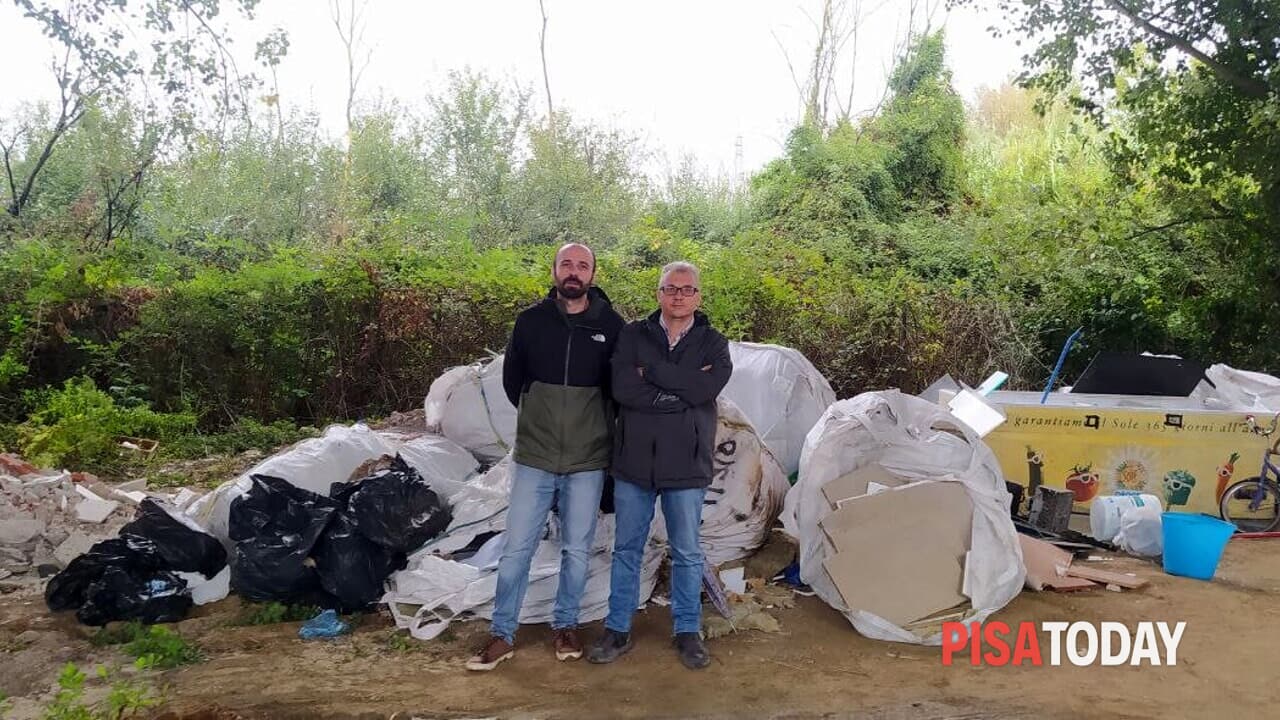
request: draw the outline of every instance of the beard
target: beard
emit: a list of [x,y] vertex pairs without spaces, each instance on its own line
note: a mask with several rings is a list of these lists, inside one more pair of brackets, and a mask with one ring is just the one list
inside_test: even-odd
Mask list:
[[556,286],[557,292],[562,298],[573,300],[579,299],[587,293],[588,285],[577,278],[572,276],[563,280],[557,282]]

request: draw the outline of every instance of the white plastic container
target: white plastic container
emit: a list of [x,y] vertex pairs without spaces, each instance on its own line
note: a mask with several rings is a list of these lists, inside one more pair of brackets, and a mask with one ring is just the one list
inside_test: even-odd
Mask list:
[[1122,517],[1128,511],[1134,508],[1154,505],[1159,510],[1163,510],[1162,503],[1157,496],[1149,494],[1130,494],[1128,495],[1108,495],[1094,498],[1090,508],[1090,525],[1091,533],[1094,538],[1104,542],[1111,542],[1120,531]]
[[1120,529],[1114,539],[1114,544],[1123,551],[1132,555],[1143,557],[1151,557],[1160,556],[1163,551],[1163,512],[1159,506],[1151,503],[1147,503],[1140,507],[1124,508],[1121,514]]

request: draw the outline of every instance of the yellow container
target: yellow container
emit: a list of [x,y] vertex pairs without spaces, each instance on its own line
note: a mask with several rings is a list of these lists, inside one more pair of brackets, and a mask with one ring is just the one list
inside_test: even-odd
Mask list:
[[1219,499],[1224,489],[1237,480],[1258,475],[1267,441],[1250,432],[1244,418],[1249,413],[1199,409],[1187,398],[1053,394],[1046,405],[1040,405],[1040,393],[996,392],[987,398],[1007,415],[1007,421],[983,438],[997,456],[1007,480],[1028,486],[1028,501],[1039,484],[1073,491],[1076,510],[1086,510],[1095,497],[1128,491],[1149,493],[1162,498],[1167,510],[1208,513],[1217,516]]

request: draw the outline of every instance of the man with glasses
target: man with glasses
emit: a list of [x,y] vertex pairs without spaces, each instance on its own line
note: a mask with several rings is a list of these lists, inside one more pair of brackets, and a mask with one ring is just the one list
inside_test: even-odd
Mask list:
[[518,409],[513,469],[504,545],[498,571],[491,635],[467,663],[468,670],[487,671],[514,655],[515,633],[528,582],[531,562],[553,504],[557,503],[561,526],[562,557],[553,622],[555,655],[560,661],[580,658],[584,652],[576,630],[600,501],[610,454],[613,409],[609,389],[612,351],[624,321],[613,309],[607,296],[593,284],[596,267],[594,253],[584,245],[570,242],[559,249],[552,266],[553,286],[545,299],[517,315],[503,364],[503,385],[508,398]]
[[659,309],[645,319],[629,323],[620,334],[612,362],[612,393],[619,406],[611,469],[615,482],[616,535],[612,559],[609,610],[603,636],[588,650],[588,661],[608,664],[632,648],[631,621],[638,604],[641,561],[658,499],[662,505],[672,560],[671,591],[674,644],[682,664],[691,669],[705,668],[711,660],[701,638],[701,590],[704,559],[698,539],[705,489],[710,485],[717,420],[716,398],[731,376],[732,368],[727,339],[713,328],[700,310],[699,270],[691,264],[677,261],[662,268],[657,295]]

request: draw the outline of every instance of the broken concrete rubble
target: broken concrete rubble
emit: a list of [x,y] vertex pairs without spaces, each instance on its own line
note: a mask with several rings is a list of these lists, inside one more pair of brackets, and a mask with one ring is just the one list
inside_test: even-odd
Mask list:
[[[2,455],[0,459],[0,567],[15,580],[26,580],[49,575],[63,568],[97,542],[116,536],[121,527],[131,520],[134,513],[132,506],[150,496],[170,499],[166,495],[145,493],[146,480],[136,480],[114,487],[89,474],[42,470],[13,455]],[[184,491],[183,501],[189,504],[199,495],[194,492]],[[129,504],[122,508],[122,500]]]
[[57,545],[54,551],[54,558],[62,568],[67,566],[72,560],[88,551],[97,540],[83,532],[75,530],[64,541]]
[[0,520],[0,544],[9,545],[22,545],[34,539],[43,533],[45,529],[45,524],[29,515],[16,515]]
[[119,502],[105,499],[82,485],[76,485],[75,489],[82,499],[76,506],[76,515],[81,522],[102,523],[119,507]]
[[145,478],[137,479],[115,485],[113,489],[117,492],[124,493],[146,491],[147,487],[147,482]]
[[5,453],[0,455],[0,473],[16,477],[21,477],[38,473],[40,469],[13,454]]

